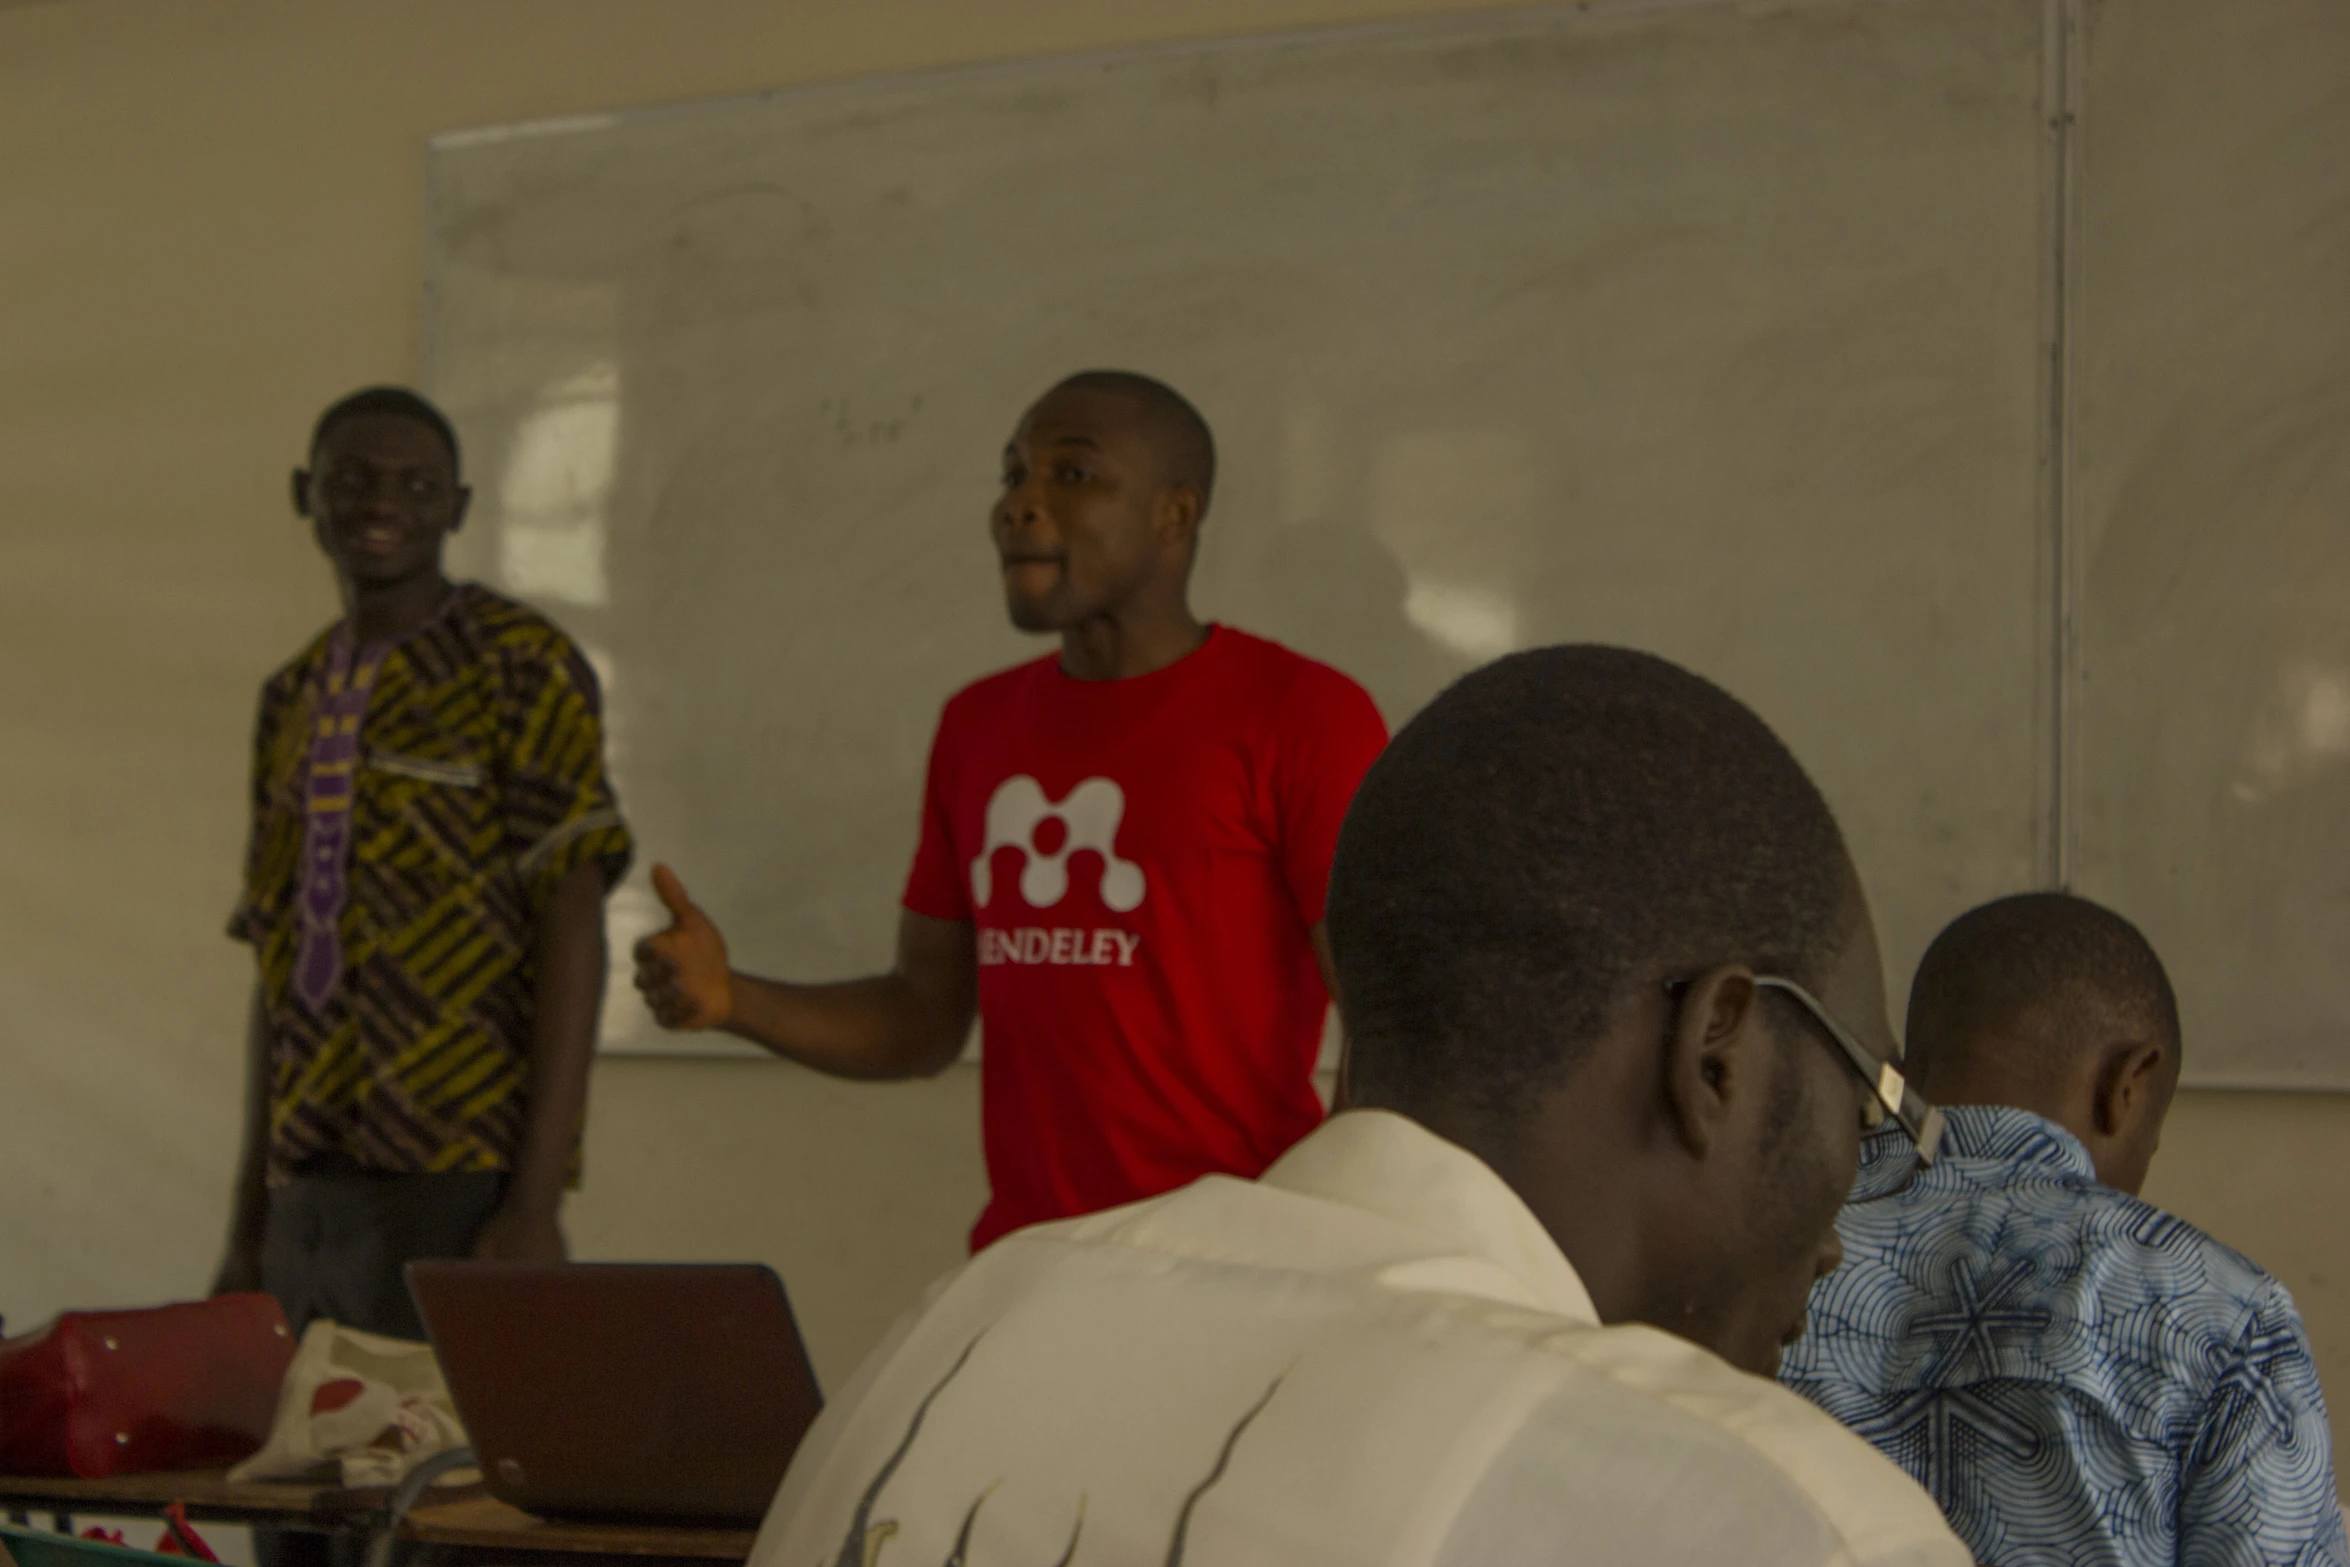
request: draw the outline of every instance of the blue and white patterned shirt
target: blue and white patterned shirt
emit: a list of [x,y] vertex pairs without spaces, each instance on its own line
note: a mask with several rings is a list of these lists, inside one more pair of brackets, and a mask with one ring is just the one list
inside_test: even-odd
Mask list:
[[1986,1567],[2207,1564],[2343,1567],[2346,1551],[2323,1401],[2302,1325],[2287,1290],[2257,1266],[2173,1216],[2096,1181],[2089,1152],[2069,1133],[2039,1116],[1999,1106],[1952,1107],[1941,1158],[1900,1191],[1869,1197],[1910,1154],[1898,1138],[1873,1141],[1839,1228],[1847,1260],[1811,1294],[1808,1332],[1787,1355],[1781,1378],[1869,1440],[1927,1488]]

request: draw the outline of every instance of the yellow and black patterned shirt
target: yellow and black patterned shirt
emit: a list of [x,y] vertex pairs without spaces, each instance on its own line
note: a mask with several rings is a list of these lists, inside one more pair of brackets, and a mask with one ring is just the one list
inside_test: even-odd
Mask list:
[[559,628],[532,610],[475,585],[459,586],[440,616],[386,653],[366,705],[351,813],[348,885],[340,919],[341,979],[317,1012],[294,994],[309,745],[331,638],[326,632],[262,688],[256,736],[246,884],[229,929],[256,949],[272,1041],[269,1164],[273,1181],[321,1155],[392,1173],[509,1169],[521,1146],[535,999],[534,928],[557,887],[580,864],[598,864],[609,887],[625,872],[632,844],[604,771],[599,688],[586,662]]

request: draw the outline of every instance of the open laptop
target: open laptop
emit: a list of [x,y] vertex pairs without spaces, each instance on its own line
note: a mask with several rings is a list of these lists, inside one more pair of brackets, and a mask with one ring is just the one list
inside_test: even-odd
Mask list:
[[793,1453],[822,1402],[781,1282],[772,1270],[758,1265],[534,1264],[419,1260],[407,1265],[408,1281],[493,1496],[540,1517],[757,1523],[763,1518]]

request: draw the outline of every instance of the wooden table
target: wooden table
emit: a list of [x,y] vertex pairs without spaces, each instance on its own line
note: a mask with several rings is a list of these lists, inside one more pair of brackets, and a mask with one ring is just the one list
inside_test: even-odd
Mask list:
[[656,1558],[682,1562],[742,1562],[750,1555],[755,1530],[694,1525],[640,1524],[542,1520],[511,1507],[481,1491],[470,1488],[445,1500],[431,1497],[411,1509],[402,1534],[434,1549],[437,1557],[452,1551],[481,1560],[524,1552],[588,1558]]
[[100,1480],[0,1475],[0,1512],[19,1519],[36,1512],[67,1520],[76,1514],[160,1516],[169,1505],[183,1504],[192,1520],[325,1528],[345,1526],[383,1508],[388,1494],[382,1490],[350,1490],[318,1483],[231,1483],[223,1471],[209,1470],[123,1476]]
[[[756,1531],[720,1526],[544,1521],[499,1502],[476,1486],[429,1491],[411,1510],[401,1526],[400,1537],[424,1547],[436,1562],[471,1564],[523,1560],[535,1567],[609,1567],[613,1558],[629,1558],[630,1567],[741,1562],[749,1555]],[[91,1480],[0,1476],[0,1513],[16,1518],[43,1512],[68,1528],[74,1515],[159,1516],[174,1503],[183,1504],[191,1520],[274,1525],[364,1537],[385,1506],[388,1492],[305,1483],[230,1483],[222,1471],[193,1471]]]

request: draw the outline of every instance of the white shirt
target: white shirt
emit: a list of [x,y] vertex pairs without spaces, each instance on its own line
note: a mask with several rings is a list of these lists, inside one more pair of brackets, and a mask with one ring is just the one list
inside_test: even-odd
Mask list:
[[1581,1280],[1529,1210],[1484,1163],[1405,1119],[1379,1111],[1338,1115],[1253,1183],[1218,1177],[1122,1210],[1016,1233],[972,1260],[883,1345],[819,1420],[792,1466],[751,1557],[751,1567],[1110,1564],[1489,1567],[1518,1563],[1790,1564],[1961,1567],[1971,1560],[1921,1488],[1801,1397],[1645,1325],[1601,1327]]

